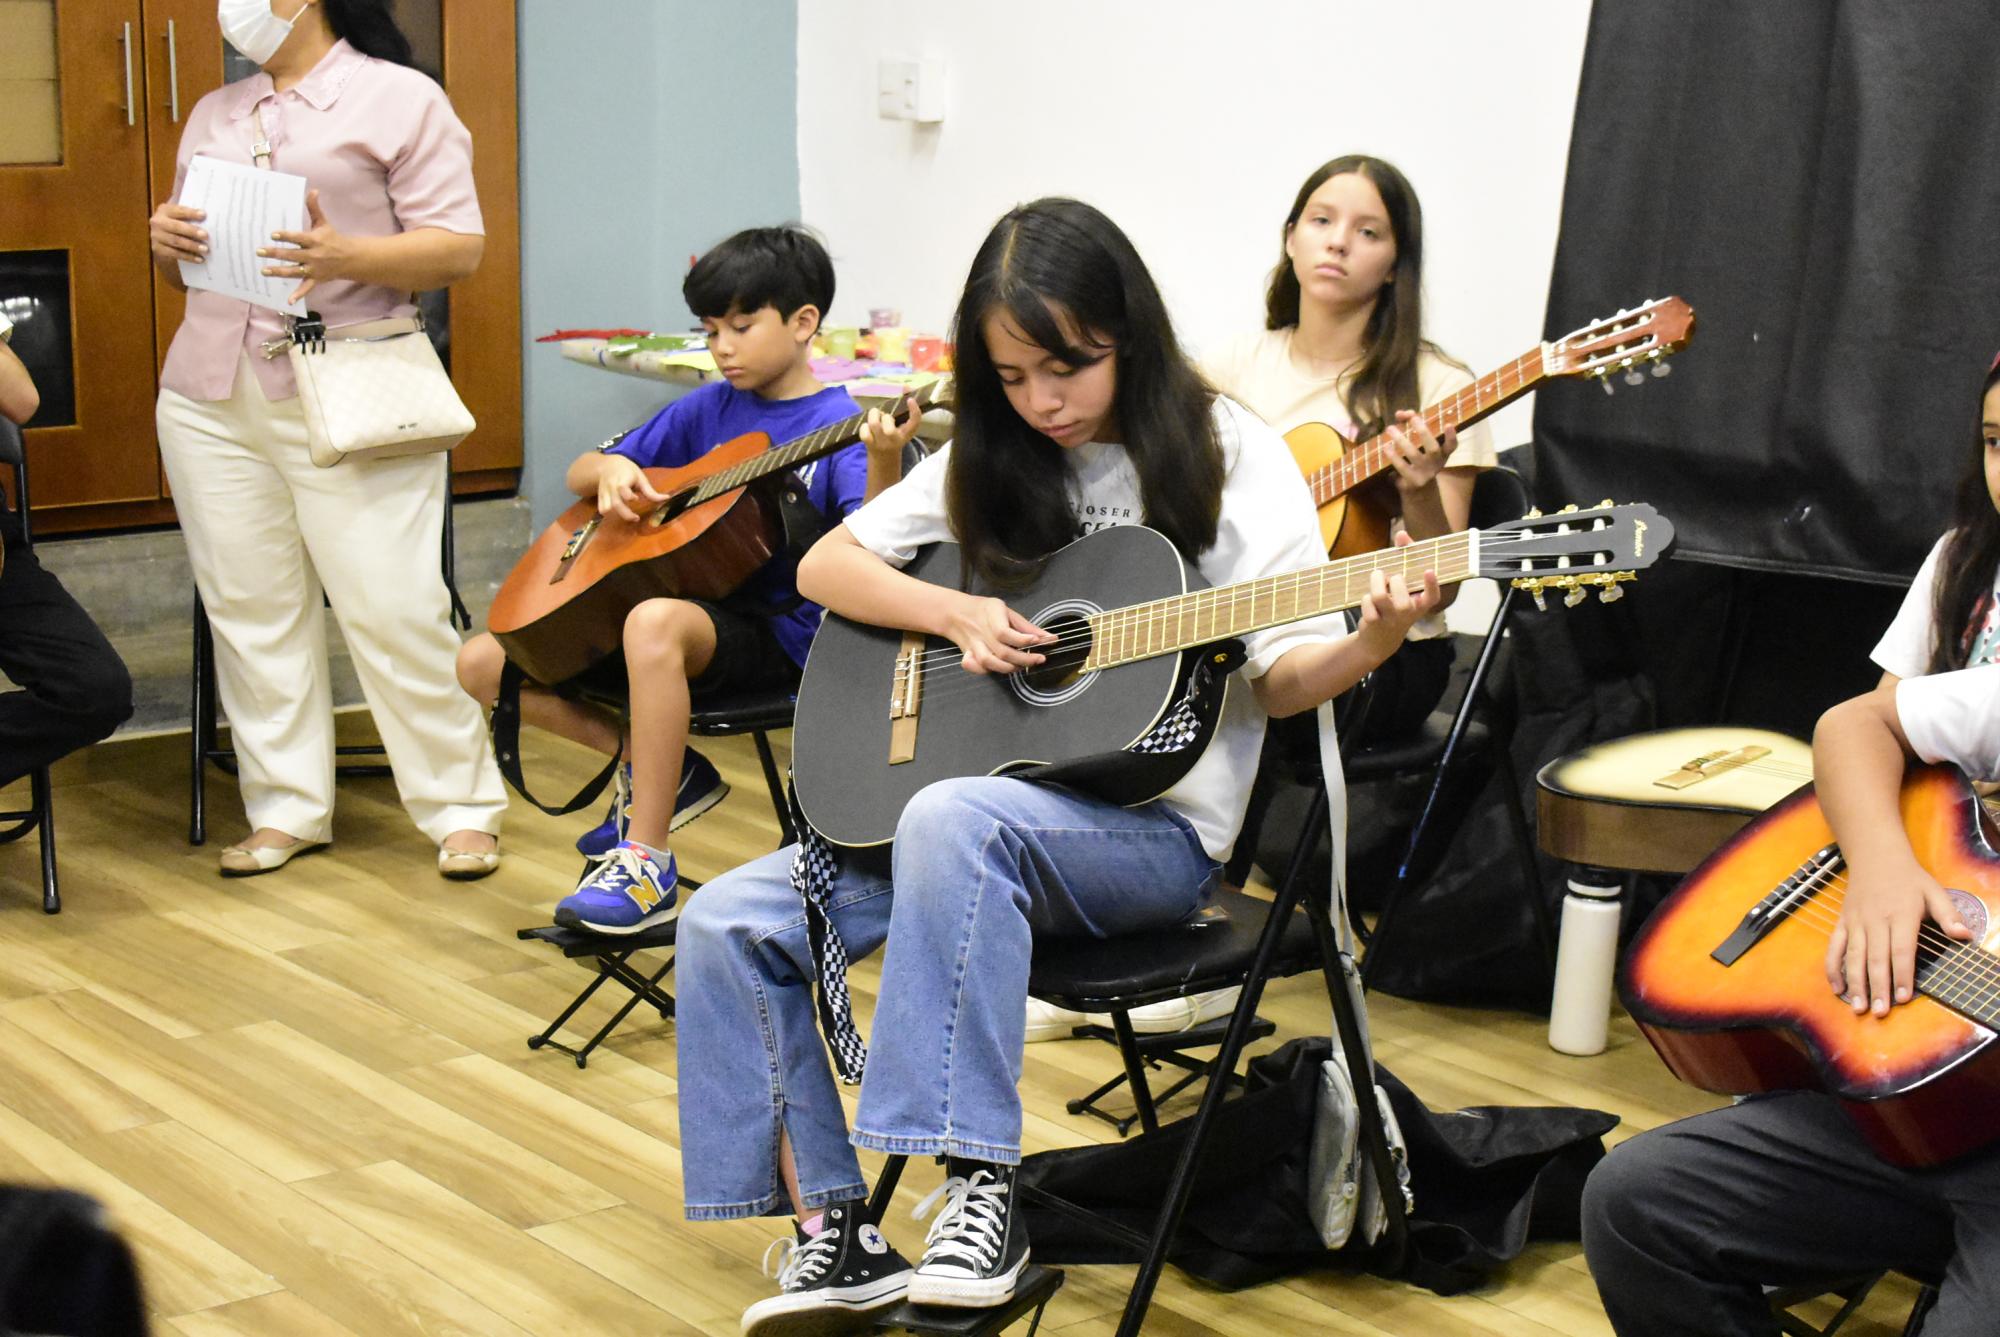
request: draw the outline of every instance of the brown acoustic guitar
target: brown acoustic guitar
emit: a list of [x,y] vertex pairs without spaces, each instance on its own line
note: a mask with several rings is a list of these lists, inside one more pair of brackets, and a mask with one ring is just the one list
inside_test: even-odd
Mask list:
[[1961,772],[1947,766],[1912,769],[1901,789],[1901,816],[1918,861],[1947,888],[1975,938],[1961,944],[1927,922],[1918,950],[1916,997],[1880,1018],[1856,1014],[1828,985],[1822,964],[1848,882],[1844,861],[1812,790],[1803,789],[1748,826],[1692,872],[1644,925],[1624,961],[1620,989],[1624,1004],[1671,1071],[1699,1088],[1727,1094],[1818,1088],[1836,1097],[1880,1156],[1905,1166],[1937,1164],[2000,1138],[2000,956],[1994,952],[2000,881],[1994,822]]
[[[643,470],[653,489],[668,499],[635,523],[599,514],[594,501],[581,500],[564,511],[512,569],[492,603],[487,623],[507,654],[533,681],[561,683],[619,649],[626,617],[642,601],[656,597],[721,599],[732,593],[785,547],[777,497],[784,473],[858,442],[866,410],[775,448],[765,433],[748,433],[721,444],[686,466]],[[940,379],[911,392],[919,412],[944,400],[946,382]]]
[[[1629,385],[1643,382],[1642,365],[1651,364],[1655,377],[1668,373],[1665,357],[1683,347],[1693,334],[1694,312],[1681,298],[1668,296],[1598,321],[1524,354],[1458,392],[1423,409],[1420,415],[1434,433],[1473,425],[1549,379],[1580,377],[1599,379],[1610,393],[1609,375],[1621,371]],[[1390,524],[1399,508],[1392,481],[1384,476],[1391,468],[1386,431],[1355,445],[1326,423],[1304,423],[1284,436],[1312,491],[1319,511],[1322,534],[1331,556],[1348,557],[1390,546]]]

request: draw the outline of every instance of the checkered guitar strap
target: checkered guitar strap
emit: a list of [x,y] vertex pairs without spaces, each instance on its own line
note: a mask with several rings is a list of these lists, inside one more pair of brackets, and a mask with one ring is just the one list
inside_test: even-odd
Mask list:
[[[1137,795],[1127,800],[1107,791],[1103,796],[1115,802],[1143,803],[1165,791],[1197,761],[1219,717],[1228,676],[1243,660],[1242,646],[1232,640],[1198,652],[1179,701],[1146,735],[1113,758],[1094,757],[1014,772],[1023,778],[1054,780],[1099,792],[1116,789]],[[817,985],[817,1009],[822,1031],[840,1082],[851,1085],[861,1082],[868,1049],[855,1023],[847,981],[848,953],[828,909],[839,858],[853,856],[839,851],[812,827],[791,789],[788,800],[800,840],[790,868],[790,883],[803,901]],[[1090,783],[1109,779],[1117,771],[1114,783]]]
[[848,953],[837,928],[832,922],[828,907],[839,855],[803,814],[793,786],[788,786],[788,802],[799,841],[789,872],[791,886],[803,901],[817,987],[816,1000],[821,1029],[830,1052],[838,1079],[849,1086],[861,1082],[868,1051],[855,1023],[847,979]]

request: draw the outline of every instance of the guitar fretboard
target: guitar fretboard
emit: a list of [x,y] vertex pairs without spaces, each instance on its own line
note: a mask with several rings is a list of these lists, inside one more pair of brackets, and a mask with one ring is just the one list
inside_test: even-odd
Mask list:
[[1079,671],[1102,669],[1179,651],[1359,605],[1368,592],[1375,571],[1400,573],[1411,588],[1419,587],[1424,571],[1434,571],[1441,585],[1475,576],[1476,531],[1468,531],[1290,572],[1110,610],[1088,618],[1093,648]]
[[824,426],[807,435],[741,462],[705,480],[696,490],[691,504],[698,504],[776,472],[787,470],[833,452],[858,438],[859,432],[866,419],[866,411]]
[[[1419,416],[1440,438],[1446,429],[1469,426],[1523,395],[1546,376],[1545,347],[1538,347],[1437,403],[1426,407]],[[1307,475],[1316,504],[1323,505],[1391,467],[1386,432],[1367,439],[1335,461]]]
[[[861,428],[866,423],[868,410],[823,426],[808,434],[739,463],[706,479],[697,487],[689,504],[699,504],[773,473],[784,471],[831,453],[859,439]],[[937,403],[941,382],[932,382],[914,394],[919,413]]]

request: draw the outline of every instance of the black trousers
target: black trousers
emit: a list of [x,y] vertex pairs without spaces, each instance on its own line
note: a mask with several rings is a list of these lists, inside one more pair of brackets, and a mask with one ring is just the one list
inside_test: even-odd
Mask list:
[[[132,683],[124,663],[91,618],[29,549],[9,543],[0,575],[0,668],[20,689],[0,695],[0,784],[8,783],[110,734],[133,713]],[[0,517],[11,525],[12,515]]]
[[1833,1101],[1816,1093],[1766,1096],[1646,1132],[1614,1149],[1590,1176],[1583,1200],[1583,1237],[1586,1259],[1619,1337],[1731,1337],[1779,1333],[1760,1287],[1815,1282],[1891,1268],[1942,1281],[1938,1305],[1925,1321],[1924,1337],[1990,1337],[2000,1326],[2000,1150],[1989,1149],[1939,1167],[1907,1170],[1880,1160]]

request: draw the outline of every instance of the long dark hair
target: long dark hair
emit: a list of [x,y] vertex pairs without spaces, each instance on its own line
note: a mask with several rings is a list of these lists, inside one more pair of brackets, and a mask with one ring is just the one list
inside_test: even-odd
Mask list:
[[388,0],[319,0],[335,39],[343,39],[362,54],[400,65],[415,68],[411,44],[392,17]]
[[[1961,479],[1954,501],[1951,529],[1946,538],[1935,575],[1932,615],[1934,645],[1928,672],[1935,673],[1964,669],[1993,594],[1996,569],[2000,569],[2000,514],[1989,491],[1985,471],[1986,444],[1982,410],[1971,467]],[[2000,378],[2000,358],[1982,385],[1981,400]]]
[[1438,351],[1424,341],[1421,328],[1422,210],[1414,188],[1392,163],[1367,155],[1346,155],[1322,164],[1303,182],[1285,220],[1278,263],[1271,273],[1266,294],[1266,327],[1274,331],[1298,326],[1302,291],[1285,245],[1315,191],[1332,176],[1356,173],[1374,184],[1384,203],[1397,255],[1390,279],[1378,296],[1365,330],[1362,354],[1342,394],[1361,439],[1378,433],[1398,409],[1420,409],[1417,364],[1420,350]]
[[[1225,463],[1212,418],[1213,393],[1182,352],[1156,284],[1125,234],[1103,212],[1073,199],[1045,198],[1014,208],[994,225],[973,261],[953,323],[955,428],[947,475],[947,508],[967,569],[1004,588],[1025,582],[1048,555],[1077,536],[1062,448],[1026,423],[1009,403],[982,333],[987,316],[1000,310],[1036,345],[1073,367],[1084,367],[1116,354],[1115,414],[1124,448],[1138,475],[1144,522],[1166,535],[1191,561],[1215,544]],[[1065,331],[1065,321],[1084,341],[1075,343]]]

